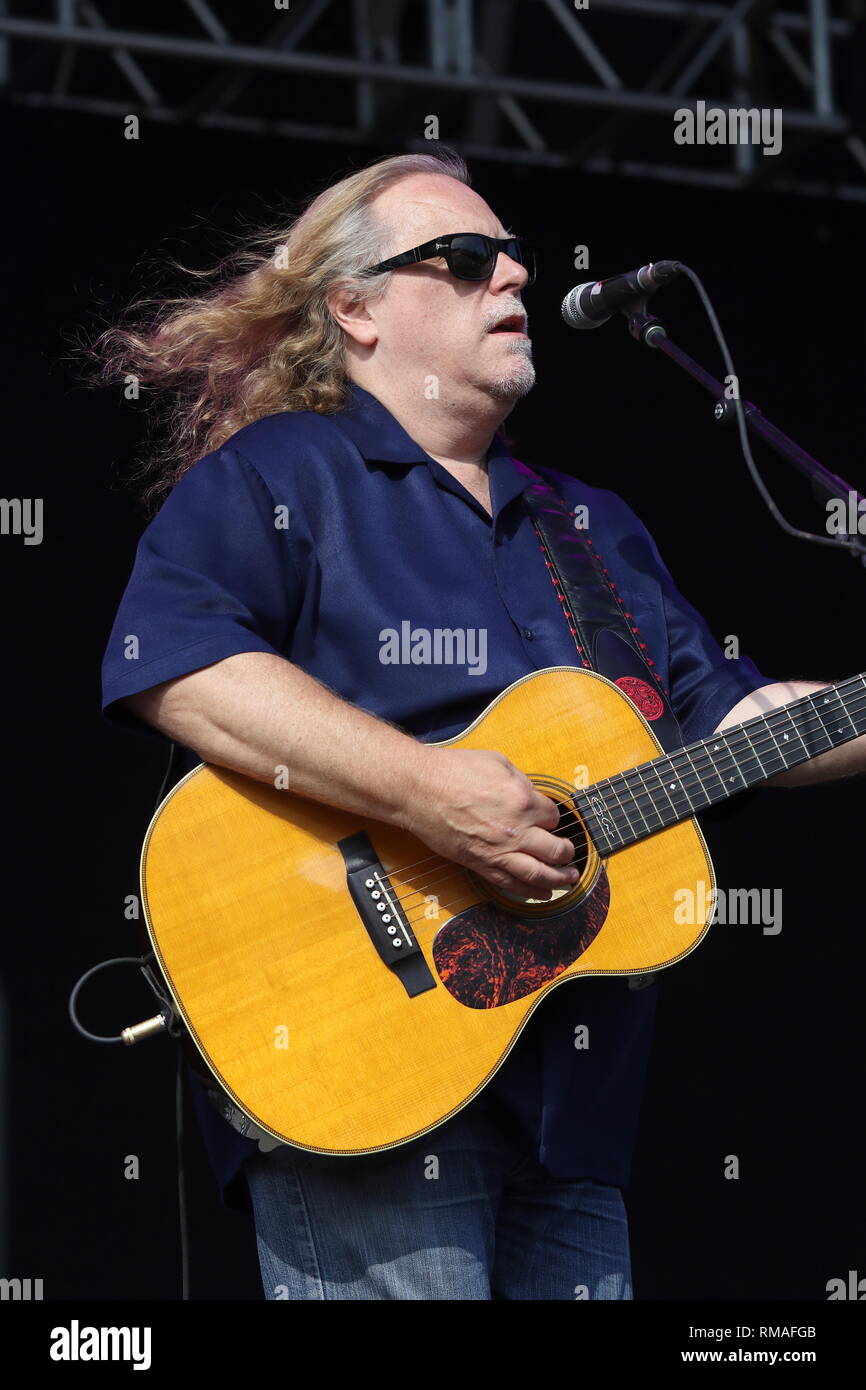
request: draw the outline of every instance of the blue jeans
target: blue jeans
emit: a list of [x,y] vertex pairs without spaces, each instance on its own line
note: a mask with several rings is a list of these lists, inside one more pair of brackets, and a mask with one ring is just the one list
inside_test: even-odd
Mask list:
[[627,1220],[621,1190],[586,1179],[554,1179],[512,1134],[479,1104],[483,1096],[427,1136],[380,1155],[342,1159],[326,1158],[283,1146],[247,1159],[244,1168],[253,1207],[262,1280],[266,1299],[341,1300],[615,1300],[632,1298]]

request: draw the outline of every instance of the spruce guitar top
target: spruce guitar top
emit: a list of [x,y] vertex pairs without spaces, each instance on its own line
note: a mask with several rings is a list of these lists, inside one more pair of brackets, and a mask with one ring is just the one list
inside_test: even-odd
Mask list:
[[353,815],[212,765],[200,764],[169,792],[150,823],[142,853],[142,897],[151,941],[175,1003],[206,1065],[237,1106],[274,1138],[309,1150],[348,1155],[380,1151],[421,1135],[458,1111],[492,1078],[544,994],[578,976],[648,974],[681,960],[701,941],[713,910],[690,924],[677,909],[684,888],[714,883],[713,868],[694,813],[866,732],[866,677],[858,675],[666,755],[623,689],[590,670],[561,665],[530,674],[504,691],[449,747],[493,749],[505,755],[559,805],[559,833],[574,842],[581,881],[544,902],[504,895],[400,829]]

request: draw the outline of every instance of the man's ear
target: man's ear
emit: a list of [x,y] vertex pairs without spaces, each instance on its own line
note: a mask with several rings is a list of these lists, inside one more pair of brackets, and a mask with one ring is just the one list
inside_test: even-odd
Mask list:
[[366,301],[357,297],[357,291],[337,288],[326,295],[326,302],[329,312],[345,333],[359,345],[365,347],[373,347],[378,340],[378,330],[374,319],[371,315]]

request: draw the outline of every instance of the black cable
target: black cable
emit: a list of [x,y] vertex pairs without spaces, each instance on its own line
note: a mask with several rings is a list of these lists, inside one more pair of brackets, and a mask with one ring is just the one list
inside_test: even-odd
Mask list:
[[[188,1232],[189,1228],[187,1203],[184,1144],[183,1048],[178,1043],[175,1092],[175,1111],[178,1213],[181,1262],[181,1301],[189,1301],[190,1271],[190,1260]],[[179,746],[172,740],[167,765],[157,796],[154,814],[161,804],[171,781],[175,763],[179,756]],[[178,1028],[179,1035],[183,1029]]]
[[91,1042],[112,1044],[124,1042],[122,1035],[102,1036],[93,1034],[82,1025],[77,1017],[75,1009],[77,998],[81,989],[88,979],[101,970],[115,964],[128,963],[135,964],[141,967],[144,963],[144,958],[132,957],[117,957],[102,962],[92,967],[81,976],[74,986],[69,998],[68,1007],[69,1015],[74,1028],[84,1037]]
[[[186,1185],[183,1145],[184,1137],[183,1108],[183,1050],[180,1043],[184,1030],[178,1011],[151,964],[156,968],[156,956],[151,952],[142,957],[117,957],[101,962],[87,970],[74,985],[68,1001],[68,1012],[73,1026],[79,1034],[89,1041],[106,1044],[124,1043],[122,1034],[105,1036],[92,1033],[78,1019],[76,1005],[80,990],[91,977],[103,969],[119,964],[136,964],[162,1006],[160,1012],[165,1022],[166,1031],[178,1043],[175,1096],[176,1150],[178,1181],[178,1202],[181,1260],[181,1297],[184,1302],[189,1300],[190,1271]],[[168,760],[156,799],[154,815],[162,803],[180,752],[179,746],[172,740]]]
[[178,1189],[178,1202],[181,1262],[181,1301],[189,1301],[189,1271],[190,1267],[189,1252],[185,1165],[184,1160],[183,1079],[183,1048],[178,1044],[177,1053],[176,1092],[175,1098]]
[[750,474],[759,493],[777,524],[789,535],[817,544],[847,549],[858,555],[862,554],[862,547],[858,542],[804,531],[793,526],[785,519],[759,474],[750,447],[747,424],[739,387],[740,378],[735,370],[732,358],[717,315],[707,292],[698,274],[682,261],[676,261],[677,269],[692,282],[701,300],[722,355],[728,376],[733,378],[736,383],[736,389],[733,398],[741,446]]
[[154,809],[154,814],[159,807],[166,793],[166,788],[171,776],[176,758],[179,753],[179,746],[173,741],[171,741],[168,763],[158,792]]
[[[178,1043],[177,1054],[175,1097],[176,1150],[178,1215],[181,1262],[181,1301],[189,1301],[190,1275],[189,1230],[184,1150],[184,1120],[183,1067],[184,1059],[182,1046]],[[162,803],[180,752],[179,746],[172,740],[167,765],[157,796],[154,814]],[[178,1035],[183,1032],[178,1026]]]

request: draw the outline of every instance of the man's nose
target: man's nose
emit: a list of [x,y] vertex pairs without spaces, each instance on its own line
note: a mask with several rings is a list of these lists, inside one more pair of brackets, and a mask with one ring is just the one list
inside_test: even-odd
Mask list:
[[497,260],[492,280],[493,287],[499,292],[513,285],[518,291],[523,289],[526,285],[528,280],[528,271],[523,265],[509,257],[504,251],[500,251]]

